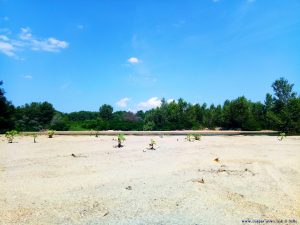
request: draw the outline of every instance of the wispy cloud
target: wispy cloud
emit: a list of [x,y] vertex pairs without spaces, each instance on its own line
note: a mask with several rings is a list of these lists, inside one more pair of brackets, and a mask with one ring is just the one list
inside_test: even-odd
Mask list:
[[9,21],[10,18],[8,16],[4,16],[3,19],[5,21]]
[[126,108],[128,104],[128,103],[131,99],[127,97],[123,98],[116,102],[116,105],[122,108]]
[[33,76],[29,75],[24,75],[23,78],[26,79],[30,80],[33,79]]
[[145,110],[143,111],[158,107],[161,105],[161,99],[157,97],[151,97],[151,98],[146,101],[142,102],[141,101],[138,105],[137,103],[137,110]]
[[44,39],[36,38],[32,35],[30,28],[21,28],[21,32],[19,35],[20,39],[28,42],[24,44],[28,44],[31,49],[34,50],[39,51],[58,52],[62,49],[63,49],[67,48],[69,44],[67,42],[58,40],[58,39],[52,37]]
[[70,86],[70,82],[65,82],[67,83],[62,84],[60,87],[61,90],[65,90],[69,88]]
[[5,41],[9,41],[9,38],[5,35],[0,35],[0,40]]
[[84,25],[80,24],[78,24],[76,28],[79,30],[83,30],[84,29]]
[[186,23],[186,21],[184,20],[180,20],[173,24],[173,27],[178,28],[179,28],[185,25]]
[[70,44],[68,42],[59,40],[53,37],[45,38],[41,38],[35,37],[32,33],[30,28],[21,28],[21,30],[17,38],[18,39],[12,39],[7,36],[8,35],[7,30],[0,31],[1,33],[5,33],[7,35],[1,34],[0,37],[0,52],[10,57],[18,58],[16,52],[20,50],[31,50],[38,51],[55,52],[59,52],[63,49],[67,48]]
[[7,42],[0,41],[0,52],[10,57],[14,57],[15,55],[15,49],[13,45]]
[[9,28],[0,28],[0,33],[3,34],[11,34],[11,32]]

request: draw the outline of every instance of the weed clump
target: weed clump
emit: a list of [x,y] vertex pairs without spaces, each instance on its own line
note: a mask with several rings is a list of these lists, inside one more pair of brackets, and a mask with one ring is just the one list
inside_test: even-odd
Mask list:
[[119,148],[123,147],[122,143],[126,140],[124,134],[118,134],[117,139],[118,143],[117,147]]
[[149,146],[150,148],[148,149],[152,150],[156,150],[154,147],[155,144],[156,146],[156,141],[152,139],[151,140],[149,144]]
[[5,134],[6,139],[7,137],[8,143],[13,143],[14,137],[19,133],[15,130],[10,130],[12,131],[7,131]]
[[281,141],[285,138],[286,138],[286,133],[282,132],[281,132],[278,137],[278,140]]
[[48,130],[47,134],[48,132],[48,138],[53,138],[53,136],[55,132],[54,130]]

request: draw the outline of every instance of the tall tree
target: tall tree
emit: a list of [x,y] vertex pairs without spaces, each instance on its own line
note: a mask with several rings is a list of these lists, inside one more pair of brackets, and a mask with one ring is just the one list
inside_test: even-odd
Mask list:
[[277,102],[281,103],[285,105],[288,103],[289,99],[294,98],[296,97],[296,93],[293,90],[293,88],[294,84],[290,84],[287,79],[286,79],[282,77],[280,79],[275,81],[272,85],[273,90],[276,97],[274,99],[275,102]]
[[12,117],[14,112],[14,107],[11,103],[11,102],[7,100],[4,94],[5,94],[5,92],[3,88],[1,88],[2,84],[3,86],[3,81],[0,81],[0,134],[8,130],[13,128],[14,125]]
[[105,120],[109,120],[113,118],[113,107],[107,104],[103,104],[100,108],[99,110],[100,116],[101,118]]

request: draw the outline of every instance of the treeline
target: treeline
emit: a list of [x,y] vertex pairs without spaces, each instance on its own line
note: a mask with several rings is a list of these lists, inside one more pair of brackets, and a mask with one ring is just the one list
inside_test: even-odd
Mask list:
[[264,103],[258,102],[253,102],[242,96],[230,101],[226,100],[223,105],[191,104],[182,99],[177,101],[167,102],[163,99],[160,107],[144,112],[142,111],[134,112],[118,111],[114,112],[112,106],[105,104],[100,107],[98,112],[83,111],[68,113],[63,113],[56,110],[53,105],[47,102],[39,103],[35,102],[21,106],[15,107],[6,99],[4,90],[1,88],[2,82],[0,82],[0,132],[4,132],[8,130],[15,129],[19,131],[37,131],[46,129],[63,130],[176,130],[191,129],[195,130],[207,128],[212,129],[223,129],[258,130],[268,129],[281,131],[293,134],[300,133],[300,98],[293,90],[294,85],[289,83],[286,79],[281,78],[272,83],[273,95],[267,93]]

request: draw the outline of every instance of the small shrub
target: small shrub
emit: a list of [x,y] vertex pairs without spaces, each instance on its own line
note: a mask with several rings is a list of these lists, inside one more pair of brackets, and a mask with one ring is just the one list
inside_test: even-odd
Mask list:
[[186,138],[186,140],[188,140],[190,142],[195,140],[195,136],[192,134],[188,134]]
[[149,144],[151,150],[155,150],[154,145],[156,145],[156,141],[152,139],[151,140]]
[[54,130],[48,130],[48,136],[49,138],[53,138],[53,136],[55,132]]
[[117,139],[118,143],[117,147],[119,148],[123,147],[122,143],[126,140],[124,134],[118,134],[118,135]]
[[278,137],[278,140],[281,141],[285,138],[286,138],[286,133],[282,132],[281,132]]
[[15,130],[10,130],[12,131],[7,131],[5,134],[6,139],[7,137],[8,143],[13,143],[13,141],[14,137],[19,133]]

